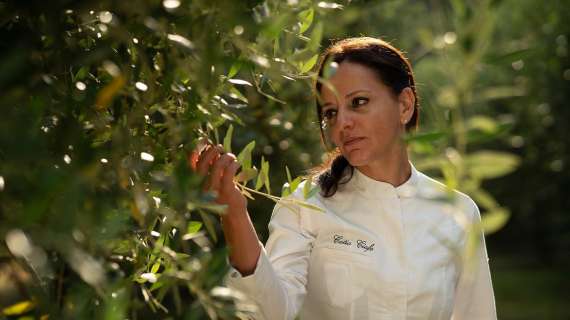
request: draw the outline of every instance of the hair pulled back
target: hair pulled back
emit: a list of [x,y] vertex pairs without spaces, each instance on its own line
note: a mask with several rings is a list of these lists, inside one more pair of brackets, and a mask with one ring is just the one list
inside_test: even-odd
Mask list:
[[[407,87],[411,89],[415,98],[414,111],[410,120],[406,125],[406,131],[411,131],[417,128],[419,121],[419,100],[417,95],[415,81],[411,65],[402,52],[384,40],[368,37],[347,38],[334,43],[325,50],[321,55],[318,66],[318,77],[315,82],[316,104],[317,117],[319,121],[322,141],[327,146],[327,137],[323,128],[322,107],[320,98],[325,70],[333,63],[339,65],[345,61],[360,64],[372,70],[381,82],[391,89],[394,94],[398,95]],[[329,159],[312,171],[317,177],[317,181],[323,197],[332,197],[336,192],[339,185],[348,182],[352,177],[354,169],[337,148],[330,153]]]

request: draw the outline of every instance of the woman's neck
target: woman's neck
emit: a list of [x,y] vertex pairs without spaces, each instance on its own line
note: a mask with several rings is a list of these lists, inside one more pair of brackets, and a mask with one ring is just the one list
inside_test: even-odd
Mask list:
[[357,167],[358,170],[365,175],[375,180],[385,182],[397,187],[401,185],[408,180],[411,175],[411,166],[409,162],[406,147],[402,146],[399,152],[390,153],[387,157],[376,160],[369,164],[364,166]]

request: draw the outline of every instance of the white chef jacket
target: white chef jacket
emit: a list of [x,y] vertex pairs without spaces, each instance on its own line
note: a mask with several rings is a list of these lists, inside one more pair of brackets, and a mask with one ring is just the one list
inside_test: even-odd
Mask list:
[[[245,294],[258,308],[255,319],[315,319],[382,319],[477,320],[496,319],[494,296],[484,239],[480,231],[469,233],[469,226],[480,221],[480,213],[475,203],[465,194],[447,190],[445,186],[420,172],[412,164],[411,177],[399,187],[369,178],[356,169],[348,183],[340,185],[335,195],[327,199],[317,195],[305,201],[325,209],[324,213],[301,206],[286,204],[276,204],[269,226],[270,235],[266,244],[262,249],[253,274],[244,277],[233,267],[227,279],[228,286]],[[303,200],[302,184],[290,197]],[[466,246],[468,238],[475,239],[476,246]],[[469,247],[474,254],[468,255]]]

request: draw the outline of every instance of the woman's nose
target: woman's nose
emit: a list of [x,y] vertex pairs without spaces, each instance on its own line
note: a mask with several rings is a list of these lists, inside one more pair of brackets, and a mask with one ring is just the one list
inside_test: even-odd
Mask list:
[[347,110],[342,110],[342,109],[338,111],[337,118],[337,126],[341,129],[350,128],[353,126],[354,122],[350,112],[347,112]]

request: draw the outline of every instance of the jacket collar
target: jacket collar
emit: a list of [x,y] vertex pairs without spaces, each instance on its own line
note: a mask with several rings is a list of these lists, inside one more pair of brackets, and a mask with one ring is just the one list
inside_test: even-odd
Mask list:
[[396,196],[400,198],[408,198],[413,197],[417,194],[417,189],[419,174],[417,170],[410,161],[411,171],[411,175],[402,185],[395,187],[389,183],[372,179],[361,172],[356,168],[354,168],[353,178],[356,189],[363,193],[368,197],[376,198],[379,197]]

